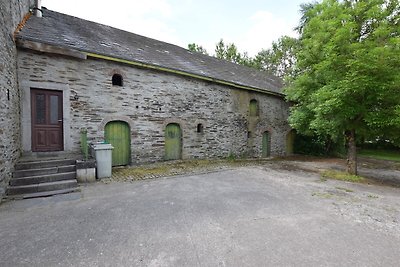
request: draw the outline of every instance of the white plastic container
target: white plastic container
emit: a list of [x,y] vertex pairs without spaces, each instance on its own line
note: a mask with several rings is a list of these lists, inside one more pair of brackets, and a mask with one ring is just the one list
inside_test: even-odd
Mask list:
[[111,177],[112,173],[112,150],[113,148],[111,144],[98,143],[94,143],[92,147],[94,151],[96,162],[96,175],[98,179]]

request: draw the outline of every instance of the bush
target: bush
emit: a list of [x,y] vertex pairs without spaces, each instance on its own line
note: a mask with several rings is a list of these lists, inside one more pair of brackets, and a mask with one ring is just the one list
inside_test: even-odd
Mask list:
[[309,136],[298,134],[296,134],[294,142],[294,153],[297,154],[309,155],[318,156],[340,156],[345,154],[344,140],[340,141],[332,141],[330,138],[318,136],[317,135]]

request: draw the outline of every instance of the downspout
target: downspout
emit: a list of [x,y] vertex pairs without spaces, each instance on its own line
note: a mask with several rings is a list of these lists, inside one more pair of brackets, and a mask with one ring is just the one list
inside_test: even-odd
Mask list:
[[40,18],[41,16],[42,18],[42,13],[41,0],[35,0],[35,5],[33,9],[33,12],[35,16]]

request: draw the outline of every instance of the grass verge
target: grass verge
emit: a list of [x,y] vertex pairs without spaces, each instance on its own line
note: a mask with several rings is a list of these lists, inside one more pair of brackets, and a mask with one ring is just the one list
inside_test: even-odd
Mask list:
[[363,149],[358,152],[358,155],[377,159],[395,161],[399,161],[400,163],[400,151],[386,150],[375,150],[367,149]]
[[352,175],[345,172],[330,170],[326,170],[321,173],[322,178],[325,179],[329,178],[332,179],[345,181],[357,183],[362,183],[366,182],[366,179],[363,177],[355,175]]

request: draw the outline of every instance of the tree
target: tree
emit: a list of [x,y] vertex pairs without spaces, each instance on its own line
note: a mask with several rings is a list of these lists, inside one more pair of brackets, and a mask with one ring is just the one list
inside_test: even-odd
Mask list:
[[296,56],[295,56],[298,46],[298,39],[287,36],[283,36],[276,42],[272,42],[272,48],[266,50],[264,49],[255,56],[253,65],[257,68],[268,72],[282,78],[286,76],[293,77],[293,70],[296,60]]
[[347,162],[347,171],[351,174],[357,174],[356,136],[379,135],[398,135],[400,128],[400,25],[399,17],[400,9],[398,0],[324,0],[307,10],[307,17],[302,28],[300,39],[300,49],[298,53],[295,71],[296,75],[285,91],[287,95],[287,99],[294,102],[289,119],[290,124],[299,132],[307,134],[315,133],[321,135],[327,135],[334,139],[345,137],[348,151]]
[[192,44],[188,44],[188,50],[192,51],[193,52],[198,52],[203,54],[208,55],[208,52],[201,46],[194,43],[190,43]]
[[238,49],[234,43],[226,44],[224,42],[222,38],[216,45],[215,52],[215,57],[229,61],[237,64],[244,65],[250,67],[255,67],[254,61],[253,58],[249,57],[247,53],[248,52],[246,52],[242,54],[238,51]]

